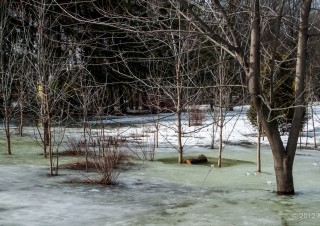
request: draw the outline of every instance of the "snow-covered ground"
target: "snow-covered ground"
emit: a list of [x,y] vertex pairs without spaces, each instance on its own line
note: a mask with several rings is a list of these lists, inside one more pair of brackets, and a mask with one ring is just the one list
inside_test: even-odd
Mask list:
[[[110,116],[102,117],[96,120],[88,121],[89,125],[92,126],[89,133],[94,137],[101,136],[101,130],[99,125],[104,124],[104,136],[123,137],[129,140],[138,137],[147,137],[142,141],[154,142],[154,134],[158,125],[159,133],[158,139],[159,145],[158,153],[164,150],[161,148],[176,148],[177,144],[177,121],[175,113],[164,113],[157,115],[138,115]],[[222,133],[223,148],[229,145],[253,145],[257,143],[257,132],[256,127],[252,126],[246,115],[249,106],[236,106],[233,111],[224,112],[224,121]],[[214,121],[216,119],[209,110],[209,106],[200,106],[204,111],[204,117],[201,125],[197,126],[189,126],[188,121],[188,113],[182,114],[182,142],[185,147],[185,151],[191,148],[202,146],[208,148],[211,144],[214,135],[214,143],[216,148],[219,141],[219,133],[220,129]],[[313,107],[313,121],[310,116],[303,130],[299,139],[298,147],[305,148],[309,148],[313,149],[320,141],[320,107]],[[59,128],[55,128],[54,131],[58,138],[60,135],[66,138],[76,137],[79,138],[83,137],[83,129],[75,128],[67,128],[62,130]],[[37,135],[37,128],[31,127],[25,127],[25,133],[31,136]],[[261,141],[262,145],[268,145],[268,141],[266,137],[262,137]],[[287,135],[285,134],[281,137],[285,145],[287,140]],[[311,110],[309,107],[308,113],[311,117]]]
[[[129,138],[140,134],[147,135],[153,139],[153,134],[156,130],[156,125],[159,124],[159,142],[161,147],[175,147],[177,144],[177,128],[176,115],[167,113],[167,114],[154,115],[122,116],[108,116],[95,121],[89,122],[93,125],[97,125],[102,122],[106,125],[113,125],[110,130],[106,129],[106,134],[110,136],[123,136]],[[223,146],[234,145],[242,145],[257,144],[257,130],[251,124],[246,115],[249,106],[236,106],[233,111],[224,112],[224,120],[222,134]],[[182,142],[187,148],[197,146],[210,146],[213,136],[215,141],[215,148],[218,144],[219,140],[219,127],[217,127],[217,123],[213,123],[216,119],[209,110],[209,106],[201,106],[205,113],[201,126],[188,126],[188,115],[186,112],[182,117]],[[310,118],[306,124],[299,140],[299,147],[312,148],[320,141],[320,107],[313,107],[313,120]],[[262,145],[268,145],[268,141],[266,137],[262,137],[261,141]],[[282,137],[284,144],[287,140],[287,136],[285,133]],[[309,115],[311,115],[311,110],[309,109]],[[95,134],[100,134],[97,130]],[[77,131],[73,131],[73,133],[77,133]]]

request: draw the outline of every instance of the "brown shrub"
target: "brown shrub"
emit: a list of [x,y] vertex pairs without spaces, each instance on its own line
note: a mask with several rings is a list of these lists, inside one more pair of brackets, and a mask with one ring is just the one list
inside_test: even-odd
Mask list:
[[129,160],[129,153],[118,148],[112,149],[113,148],[109,148],[104,150],[104,154],[102,156],[94,155],[92,157],[93,163],[96,170],[98,174],[98,178],[89,180],[92,181],[90,182],[107,185],[115,184],[120,173],[127,169],[132,165]]

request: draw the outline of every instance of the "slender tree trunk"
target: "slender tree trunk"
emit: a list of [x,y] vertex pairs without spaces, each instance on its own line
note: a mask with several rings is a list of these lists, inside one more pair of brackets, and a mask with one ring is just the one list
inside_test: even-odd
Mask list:
[[87,134],[87,105],[88,107],[87,97],[84,93],[83,95],[84,100],[83,107],[83,129],[84,143],[83,143],[85,150],[86,167],[86,172],[88,172],[88,157]]
[[5,101],[4,107],[5,109],[4,108],[5,114],[5,120],[4,118],[5,124],[5,130],[6,138],[7,148],[7,152],[10,156],[12,154],[11,149],[11,145],[10,128],[10,115],[8,101]]
[[181,116],[181,112],[178,112],[177,115],[178,131],[178,155],[179,153],[178,159],[178,163],[183,163],[183,152],[182,137],[182,133]]
[[180,63],[180,59],[178,59],[176,65],[176,78],[177,88],[176,86],[177,92],[177,123],[178,141],[178,151],[179,155],[178,159],[178,163],[183,163],[183,154],[182,135],[182,122],[181,124],[182,118],[182,103],[181,82],[181,78]]
[[43,90],[40,90],[41,111],[41,125],[43,129],[43,152],[45,159],[47,156],[47,146],[49,145],[48,124],[48,120],[47,103],[47,95],[45,86],[43,85],[44,83],[43,81],[41,85],[42,89]]
[[214,149],[215,141],[215,128],[216,116],[216,112],[214,108],[213,108],[212,112],[213,116],[212,114],[213,121],[212,126],[212,139],[210,147],[212,149]]
[[83,93],[83,114],[82,118],[83,126],[83,134],[84,140],[86,140],[87,126],[87,122],[88,112],[87,110],[88,106],[87,95]]
[[314,148],[317,148],[316,135],[316,131],[314,121],[314,111],[312,105],[311,106],[311,117],[312,121],[313,131],[314,144]]
[[218,167],[221,167],[222,163],[222,142],[223,122],[223,118],[222,101],[222,84],[220,84],[219,102],[219,130],[219,141],[218,158]]
[[178,129],[177,127],[178,137],[178,152],[179,154],[178,159],[178,163],[183,163],[183,155],[182,134],[182,122],[181,124],[182,118],[182,74],[181,61],[182,43],[181,36],[180,32],[181,26],[180,14],[178,14],[178,21],[179,25],[178,40],[174,40],[177,38],[172,35],[173,46],[175,55],[175,64],[176,82],[177,102],[176,107],[177,105],[176,113],[177,111],[177,123]]
[[155,137],[155,147],[158,148],[159,146],[159,128],[160,130],[159,126],[160,128],[159,121],[160,121],[159,116],[160,118],[159,113],[159,109],[157,115],[156,125],[155,128],[156,126]]
[[19,116],[18,129],[18,133],[21,138],[23,135],[23,122],[24,118],[23,114],[24,104],[24,89],[22,80],[21,78],[20,84],[19,101],[18,100],[19,106]]
[[[308,123],[306,123],[306,136],[305,147],[309,146],[308,145],[309,137],[309,127]],[[306,111],[307,119],[306,117],[307,121],[306,119],[307,122],[309,121],[308,112],[308,106],[306,107]],[[303,129],[302,127],[301,132],[303,132],[302,129]]]
[[55,173],[56,177],[58,175],[59,167],[59,151],[57,147],[56,152],[56,160]]
[[262,130],[261,129],[261,125],[259,117],[257,115],[258,134],[257,139],[257,172],[261,172],[261,134]]
[[20,98],[19,105],[19,119],[18,132],[20,137],[24,136],[23,135],[23,131],[24,117],[23,110],[24,106],[23,108],[23,102],[22,104],[21,100]]
[[222,158],[223,142],[223,117],[222,113],[223,114],[222,108],[220,105],[219,116],[219,130],[220,128],[219,135],[219,141],[218,158],[218,167],[222,167]]
[[49,156],[50,168],[50,176],[54,175],[53,174],[53,153],[52,148],[53,150],[52,144],[51,127],[51,118],[49,117],[47,121],[47,125],[46,129],[47,129],[48,142],[47,146],[48,145]]
[[223,104],[227,110],[228,107],[226,103],[223,103],[224,91],[225,90],[223,87],[224,74],[223,73],[225,69],[224,70],[224,66],[225,66],[223,62],[224,60],[224,52],[221,48],[220,59],[220,61],[218,69],[219,73],[219,130],[220,128],[219,135],[219,141],[218,160],[218,167],[220,167],[222,166],[222,162],[223,140],[223,123],[224,119],[223,114]]

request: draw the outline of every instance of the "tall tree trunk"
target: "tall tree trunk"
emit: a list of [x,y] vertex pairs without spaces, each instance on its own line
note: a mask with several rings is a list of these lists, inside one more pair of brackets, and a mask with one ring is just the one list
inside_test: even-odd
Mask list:
[[[289,183],[288,182],[292,181],[292,166],[290,163],[288,163],[283,143],[280,134],[278,130],[278,126],[275,120],[268,120],[268,118],[270,111],[261,98],[260,83],[259,84],[260,76],[260,23],[259,0],[251,0],[251,32],[250,55],[250,65],[249,72],[247,75],[248,90],[251,97],[251,100],[257,111],[258,116],[261,120],[262,125],[266,132],[272,151],[274,159],[274,165],[277,183],[277,190],[279,194],[293,194],[294,192],[293,182]],[[290,168],[290,164],[291,166],[291,171]]]
[[305,103],[305,86],[307,55],[308,29],[308,20],[311,7],[312,0],[304,0],[302,3],[301,10],[299,27],[298,38],[297,59],[296,66],[295,89],[295,101],[294,105],[295,107],[293,119],[287,143],[287,147],[282,159],[277,161],[277,168],[275,164],[276,174],[277,178],[278,194],[294,194],[294,189],[292,171],[293,164],[296,151],[299,134],[302,128],[306,108]]
[[[173,46],[175,57],[175,63],[176,83],[176,90],[177,98],[176,107],[177,119],[177,123],[178,129],[177,127],[178,137],[178,152],[179,154],[178,159],[178,163],[183,163],[183,155],[182,134],[182,84],[182,65],[181,61],[182,47],[181,33],[180,35],[181,25],[180,14],[178,14],[178,18],[179,28],[177,40],[172,33],[172,38]],[[178,8],[180,8],[179,4],[178,3]]]
[[[224,91],[223,84],[223,79],[224,74],[223,76],[224,67],[223,69],[224,63],[223,65],[224,57],[224,52],[221,48],[220,58],[220,62],[218,67],[219,79],[219,138],[218,157],[218,167],[221,167],[222,165],[222,152],[223,146],[222,148],[223,142],[223,100]],[[228,107],[226,106],[225,106],[226,108]]]
[[293,120],[288,139],[287,148],[285,149],[279,133],[277,124],[275,120],[268,120],[268,118],[270,111],[261,98],[259,82],[260,76],[260,25],[259,4],[259,0],[252,0],[251,18],[252,24],[250,54],[250,67],[248,75],[248,87],[251,98],[262,122],[262,125],[266,132],[272,151],[274,159],[274,166],[277,184],[277,193],[280,194],[287,195],[294,194],[294,188],[292,170],[299,134],[302,127],[303,118],[305,113],[305,99],[304,95],[305,89],[304,85],[306,70],[307,35],[308,31],[308,19],[312,0],[306,0],[302,3],[299,30],[297,61],[296,71],[295,92],[296,92],[295,109]]
[[289,132],[289,136],[287,146],[287,151],[290,156],[294,156],[300,131],[301,131],[302,126],[306,108],[305,105],[305,86],[307,55],[308,28],[308,21],[311,4],[312,0],[304,0],[302,4],[298,36],[297,60],[296,65],[295,88],[295,101],[294,105],[295,107],[293,119],[291,128]]

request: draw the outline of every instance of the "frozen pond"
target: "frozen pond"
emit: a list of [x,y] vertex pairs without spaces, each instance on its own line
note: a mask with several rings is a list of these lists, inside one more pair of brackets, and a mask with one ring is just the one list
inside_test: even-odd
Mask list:
[[[155,225],[284,225],[320,225],[320,182],[319,178],[320,170],[320,152],[309,150],[298,151],[295,162],[294,171],[295,187],[298,195],[286,197],[277,196],[274,192],[275,188],[275,181],[270,150],[264,146],[262,153],[262,174],[255,174],[256,164],[242,164],[218,169],[205,166],[166,164],[159,162],[144,162],[141,166],[128,171],[120,175],[118,186],[105,187],[98,185],[69,184],[64,182],[69,178],[82,176],[78,172],[64,170],[60,171],[60,177],[47,177],[48,167],[39,164],[35,165],[30,163],[23,165],[17,163],[12,165],[1,163],[0,168],[0,225],[33,225]],[[222,157],[255,162],[255,147],[227,146]],[[198,147],[187,151],[196,155],[202,153],[208,156],[217,156],[216,151]],[[168,152],[162,150],[155,158],[178,155],[173,151]]]

